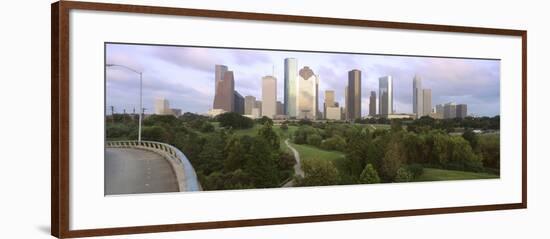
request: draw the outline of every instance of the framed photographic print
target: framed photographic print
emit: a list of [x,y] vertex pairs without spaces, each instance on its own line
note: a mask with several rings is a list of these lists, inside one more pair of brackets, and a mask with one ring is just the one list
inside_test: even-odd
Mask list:
[[526,31],[516,30],[222,11],[67,1],[52,3],[52,235],[62,238],[344,220],[527,208],[527,186]]

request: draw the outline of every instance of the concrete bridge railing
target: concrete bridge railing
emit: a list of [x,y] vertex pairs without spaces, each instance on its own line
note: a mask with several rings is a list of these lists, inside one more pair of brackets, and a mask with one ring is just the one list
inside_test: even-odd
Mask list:
[[164,143],[152,141],[106,141],[106,147],[111,148],[133,148],[151,151],[159,154],[169,161],[173,169],[177,179],[179,188],[179,191],[201,191],[201,187],[194,169],[185,155],[178,149],[171,145]]

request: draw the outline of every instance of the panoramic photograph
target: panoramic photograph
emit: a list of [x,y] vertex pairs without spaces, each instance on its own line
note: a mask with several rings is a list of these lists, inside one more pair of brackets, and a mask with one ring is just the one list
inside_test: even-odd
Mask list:
[[208,47],[118,43],[105,43],[105,148],[104,171],[105,195],[230,190],[371,184],[411,183],[456,180],[487,180],[500,178],[500,60],[438,56],[414,56],[344,52],[329,52]]

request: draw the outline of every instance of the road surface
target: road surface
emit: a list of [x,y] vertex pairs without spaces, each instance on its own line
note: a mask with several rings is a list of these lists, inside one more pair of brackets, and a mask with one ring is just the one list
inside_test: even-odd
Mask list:
[[[293,152],[296,163],[294,166],[295,175],[297,175],[303,177],[304,177],[304,173],[301,167],[301,163],[300,156],[297,150],[290,145],[289,143],[289,139],[287,139],[284,141],[287,147]],[[283,187],[293,187],[295,182],[294,183],[294,179],[290,180],[290,181],[283,185]]]
[[105,195],[122,194],[144,193],[175,192],[179,191],[176,177],[170,164],[165,158],[158,154],[150,151],[137,149],[125,148],[106,148],[105,171]]

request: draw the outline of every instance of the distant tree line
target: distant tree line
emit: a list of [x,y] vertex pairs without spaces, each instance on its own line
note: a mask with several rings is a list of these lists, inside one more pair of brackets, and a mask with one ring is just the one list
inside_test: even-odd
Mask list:
[[[345,153],[344,167],[337,167],[333,164],[322,162],[328,160],[312,160],[304,162],[304,171],[307,177],[302,180],[305,186],[315,184],[326,185],[335,180],[340,184],[391,182],[404,182],[413,180],[421,175],[425,166],[444,169],[465,171],[499,173],[500,161],[499,151],[500,147],[498,134],[477,135],[470,128],[466,129],[462,135],[451,135],[446,131],[430,124],[414,124],[426,126],[421,130],[417,127],[409,127],[405,130],[401,120],[393,120],[389,131],[380,129],[372,130],[364,125],[356,125],[327,123],[322,126],[316,127],[309,125],[302,125],[294,133],[293,141],[297,144],[306,144],[328,150],[335,150]],[[492,122],[499,118],[472,119],[460,121],[461,126],[487,125],[490,129],[499,123]],[[319,180],[307,180],[308,176],[332,179]],[[423,118],[418,121],[424,122],[430,119]],[[341,171],[336,175],[333,171]],[[327,174],[321,176],[321,171]],[[331,167],[335,169],[326,169]]]

